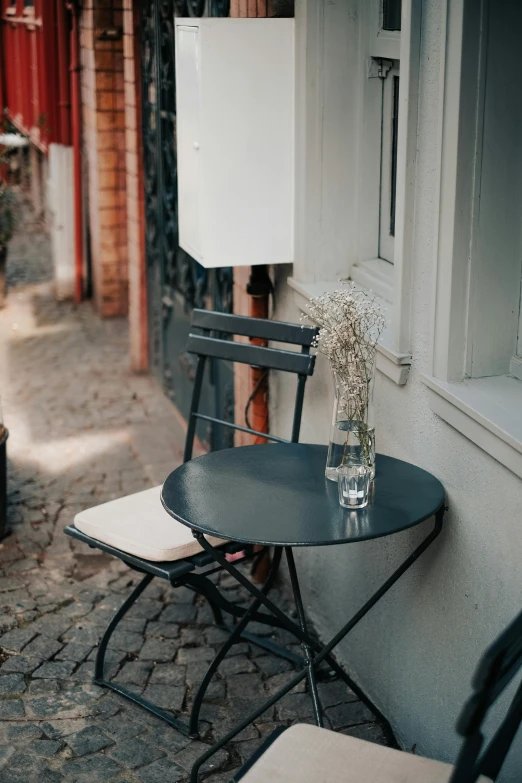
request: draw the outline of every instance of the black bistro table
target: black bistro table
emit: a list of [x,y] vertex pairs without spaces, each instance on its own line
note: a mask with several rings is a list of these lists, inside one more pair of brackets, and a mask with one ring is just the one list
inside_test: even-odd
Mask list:
[[[253,596],[254,602],[232,632],[223,654],[242,636],[248,623],[263,605],[279,623],[301,641],[305,665],[288,683],[226,735],[195,763],[191,780],[197,782],[199,766],[307,676],[316,725],[323,726],[322,710],[317,689],[316,672],[323,661],[360,696],[360,690],[334,659],[332,653],[339,643],[431,544],[441,531],[444,511],[444,490],[442,484],[431,474],[409,463],[382,455],[376,456],[376,473],[367,507],[355,511],[339,506],[337,484],[327,479],[324,473],[327,451],[325,446],[290,443],[247,446],[217,451],[189,461],[172,472],[163,485],[162,502],[167,512],[179,522],[191,528],[200,545]],[[309,637],[292,548],[350,544],[391,535],[415,526],[433,516],[435,520],[432,530],[400,566],[327,644],[322,645]],[[274,567],[263,589],[257,588],[230,562],[219,548],[211,545],[205,535],[251,545],[275,546]],[[287,561],[297,612],[298,624],[289,618],[267,595],[283,550]]]

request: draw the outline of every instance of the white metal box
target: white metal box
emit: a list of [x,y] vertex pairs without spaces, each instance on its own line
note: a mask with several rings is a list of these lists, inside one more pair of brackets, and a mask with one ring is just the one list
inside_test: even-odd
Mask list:
[[177,137],[178,175],[179,245],[206,267],[288,263],[293,261],[294,94],[294,19],[231,19],[227,18],[179,19],[175,20],[176,36]]

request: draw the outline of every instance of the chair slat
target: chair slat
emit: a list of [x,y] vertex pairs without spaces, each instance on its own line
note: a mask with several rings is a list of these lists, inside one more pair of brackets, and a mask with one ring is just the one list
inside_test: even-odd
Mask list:
[[281,438],[268,433],[262,432],[227,421],[210,416],[198,413],[192,415],[197,419],[203,420],[236,430],[267,439],[279,443],[291,443],[288,439]]
[[267,368],[289,372],[308,376],[313,374],[315,357],[310,355],[297,352],[280,350],[197,335],[189,335],[187,346],[187,352],[205,356]]
[[199,329],[219,331],[225,333],[257,338],[310,347],[318,330],[314,328],[291,323],[221,313],[199,309],[194,309],[193,314],[192,326]]

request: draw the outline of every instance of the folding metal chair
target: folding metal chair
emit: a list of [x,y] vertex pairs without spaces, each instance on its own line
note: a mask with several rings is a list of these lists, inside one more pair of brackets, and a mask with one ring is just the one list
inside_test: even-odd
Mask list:
[[311,725],[297,725],[274,732],[254,755],[233,778],[231,783],[302,783],[360,783],[466,783],[489,783],[497,779],[522,720],[522,682],[518,687],[500,726],[486,744],[483,733],[483,725],[488,712],[522,667],[522,612],[483,655],[473,680],[473,693],[465,705],[457,724],[457,731],[464,739],[456,764],[452,765],[378,745]]
[[[245,432],[276,442],[298,442],[299,436],[306,379],[313,374],[315,357],[309,354],[317,330],[295,324],[244,317],[194,309],[192,328],[186,350],[198,356],[184,454],[184,462],[191,459],[198,420]],[[196,693],[188,723],[121,685],[107,679],[104,673],[105,655],[110,638],[120,622],[154,577],[165,579],[174,587],[185,586],[208,599],[216,624],[224,626],[223,611],[238,619],[245,619],[246,609],[227,601],[209,577],[221,569],[194,538],[190,529],[172,519],[162,507],[160,499],[161,485],[154,488],[115,500],[81,512],[75,517],[74,524],[65,528],[65,533],[103,551],[114,555],[144,576],[123,603],[109,624],[100,642],[95,663],[94,683],[108,688],[138,704],[190,737],[197,737],[200,708],[205,692],[216,669],[230,647],[238,641],[237,627],[232,639],[221,648]],[[291,440],[257,431],[199,411],[200,399],[207,360],[225,360],[295,374],[297,382]],[[241,637],[294,662],[302,660],[294,652],[286,650],[270,640],[244,632]],[[300,347],[301,351],[270,347],[224,339],[226,335],[236,335]],[[211,539],[213,544],[228,554],[246,550],[243,557],[254,557],[253,548]],[[281,555],[279,550],[275,555],[263,592],[269,592],[276,575]],[[277,618],[261,612],[249,612],[249,618],[276,627],[280,626]]]

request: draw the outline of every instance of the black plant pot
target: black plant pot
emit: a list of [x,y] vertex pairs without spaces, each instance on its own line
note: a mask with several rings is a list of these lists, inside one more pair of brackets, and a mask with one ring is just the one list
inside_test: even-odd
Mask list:
[[4,428],[0,432],[0,540],[6,535],[7,516],[7,451],[6,447],[8,436],[8,430]]
[[5,302],[6,290],[6,271],[7,251],[7,247],[0,247],[0,309],[4,306]]

